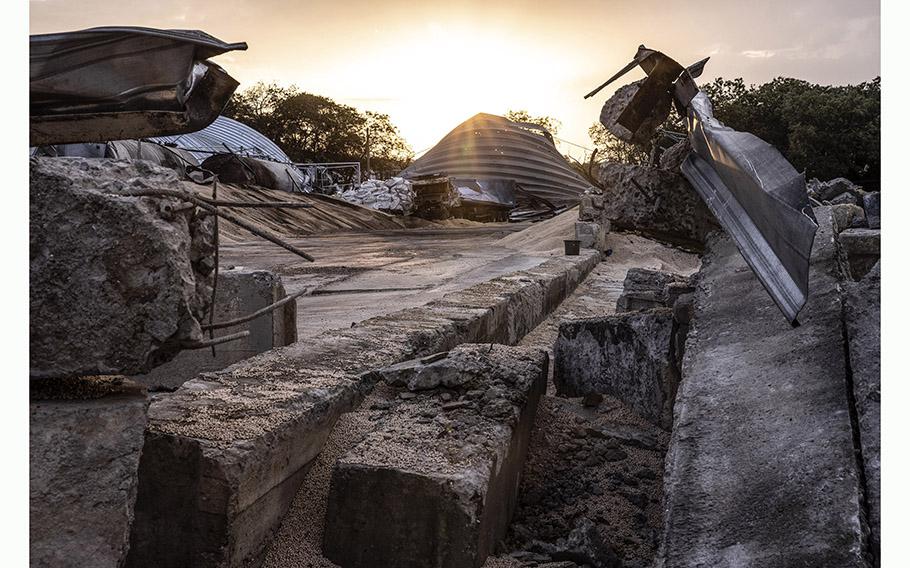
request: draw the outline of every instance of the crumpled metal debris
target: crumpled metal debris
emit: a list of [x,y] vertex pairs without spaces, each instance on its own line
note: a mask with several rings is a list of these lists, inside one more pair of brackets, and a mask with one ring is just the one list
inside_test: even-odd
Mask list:
[[204,128],[217,117],[238,85],[225,71],[206,59],[229,51],[247,49],[246,43],[225,43],[201,31],[185,30],[164,30],[136,27],[103,27],[74,32],[30,35],[30,146],[84,142],[102,142],[192,132]]
[[585,191],[593,186],[574,170],[555,146],[551,134],[538,125],[514,122],[499,116],[483,113],[479,113],[456,127],[432,148],[406,168],[400,175],[409,179],[435,174],[476,180],[512,179],[528,193],[557,206],[575,206]]
[[[809,260],[817,225],[809,205],[804,174],[799,172],[772,146],[750,133],[738,132],[724,125],[714,117],[713,108],[706,94],[698,88],[694,80],[701,74],[707,59],[685,68],[663,53],[640,46],[632,62],[584,98],[592,96],[636,66],[640,66],[648,75],[614,121],[630,133],[623,139],[633,142],[650,139],[669,113],[671,104],[686,118],[688,137],[693,150],[682,164],[681,171],[708,206],[721,225],[732,237],[741,253],[787,319],[794,325],[798,325],[797,316],[807,300]],[[615,124],[604,124],[613,131]]]

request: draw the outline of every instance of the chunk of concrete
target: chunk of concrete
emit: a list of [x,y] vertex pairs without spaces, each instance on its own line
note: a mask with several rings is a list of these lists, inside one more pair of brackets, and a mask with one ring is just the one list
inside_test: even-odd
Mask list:
[[679,173],[653,167],[613,163],[606,163],[601,167],[600,178],[604,188],[604,219],[610,222],[611,230],[622,230],[635,232],[659,241],[691,250],[702,250],[707,234],[719,229],[713,215],[698,195]]
[[575,223],[575,231],[576,239],[580,241],[582,248],[591,248],[599,250],[605,249],[605,243],[607,230],[602,223],[579,221]]
[[864,277],[880,259],[880,229],[848,229],[841,232],[837,238],[841,250],[846,260],[846,267],[852,279],[858,280]]
[[829,201],[833,198],[846,192],[856,196],[861,194],[862,188],[844,177],[840,177],[825,182],[819,181],[816,177],[807,182],[807,192],[809,196],[819,201]]
[[[250,331],[250,335],[242,339],[217,346],[213,357],[210,349],[189,350],[181,352],[172,360],[154,369],[148,374],[135,376],[134,380],[146,385],[150,390],[173,390],[201,373],[220,370],[236,362],[271,349],[291,344],[297,339],[296,316],[296,301],[291,301],[283,306],[244,324],[218,331],[220,335],[245,330]],[[234,320],[253,313],[287,297],[280,276],[271,272],[240,267],[219,272],[214,320],[218,322]]]
[[206,373],[189,381],[173,393],[156,395],[150,407],[147,440],[139,470],[140,482],[127,566],[166,568],[254,565],[261,561],[266,543],[281,522],[313,458],[318,454],[339,416],[355,407],[378,379],[373,370],[411,359],[445,351],[467,341],[514,343],[541,321],[564,296],[570,293],[599,260],[599,254],[584,250],[580,256],[551,259],[536,268],[501,277],[449,294],[427,305],[365,320],[355,327],[328,331],[315,337],[251,357],[218,372]]
[[830,199],[829,202],[832,205],[842,205],[846,204],[855,205],[861,201],[852,193],[848,192],[844,192]]
[[554,384],[559,395],[571,397],[583,396],[591,392],[607,394],[623,401],[643,417],[666,429],[671,426],[674,400],[679,381],[674,335],[675,327],[672,309],[659,308],[649,311],[562,322],[554,349]]
[[879,558],[881,515],[880,448],[881,351],[881,316],[880,263],[873,268],[860,282],[845,283],[844,309],[854,399],[860,438],[862,460],[865,474],[866,501],[869,512],[868,522],[871,530],[871,546],[875,559]]
[[881,225],[880,196],[880,192],[871,192],[863,196],[863,206],[868,222],[869,229],[880,229]]
[[616,309],[617,313],[651,309],[657,307],[672,307],[675,300],[679,295],[695,291],[687,278],[670,272],[638,268],[632,268],[627,271],[623,284],[623,291],[617,301]]
[[603,208],[603,195],[597,194],[586,194],[581,197],[579,205],[579,220],[582,221],[595,222],[600,220]]
[[184,343],[203,339],[199,322],[208,307],[213,279],[213,221],[193,208],[174,211],[181,202],[172,198],[119,196],[122,191],[142,189],[185,189],[174,171],[139,161],[127,163],[104,159],[62,158],[31,158],[30,163],[30,375],[35,378],[101,374],[139,374],[174,357]]
[[845,204],[832,206],[832,210],[834,217],[835,226],[838,233],[851,228],[863,228],[866,224],[866,218],[864,210],[857,205],[851,204]]
[[[336,462],[330,487],[324,537],[324,555],[335,563],[346,568],[383,566],[390,567],[464,568],[481,566],[505,533],[517,500],[519,480],[539,399],[547,387],[548,355],[540,350],[484,344],[466,344],[451,351],[447,357],[431,364],[450,367],[455,375],[471,378],[453,387],[462,397],[450,403],[424,390],[419,396],[400,402],[367,438]],[[483,391],[480,397],[467,397],[467,391]]]
[[661,168],[670,171],[679,172],[681,165],[688,156],[691,151],[691,145],[687,136],[663,152],[660,157],[659,162]]
[[683,378],[676,399],[674,426],[666,459],[663,540],[656,564],[665,568],[701,566],[758,566],[769,568],[800,566],[866,567],[866,542],[862,511],[862,492],[848,401],[835,236],[830,208],[816,208],[819,225],[810,261],[809,299],[800,317],[801,326],[793,329],[780,313],[729,238],[721,234],[712,239],[703,258],[695,300],[695,313],[683,367]]
[[34,385],[30,407],[29,436],[29,518],[30,566],[68,566],[121,567],[127,554],[138,480],[137,472],[147,419],[148,398],[140,385],[115,377],[52,380],[54,385]]

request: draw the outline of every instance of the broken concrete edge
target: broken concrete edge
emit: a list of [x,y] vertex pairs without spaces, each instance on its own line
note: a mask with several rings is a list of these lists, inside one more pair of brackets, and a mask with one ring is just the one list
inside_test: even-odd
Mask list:
[[[846,363],[842,356],[839,283],[840,279],[831,208],[821,207],[814,209],[819,222],[810,268],[812,290],[801,328],[790,329],[779,322],[777,312],[731,242],[722,234],[711,235],[696,288],[696,308],[683,362],[683,376],[674,410],[674,426],[665,460],[664,531],[655,565],[659,568],[699,565],[723,565],[733,562],[783,568],[802,563],[865,567],[868,559],[868,529],[847,394]],[[759,363],[769,374],[756,377],[735,376],[743,372],[740,357],[731,347],[742,326],[753,324],[740,315],[747,307],[753,317],[781,330],[776,341],[773,334],[759,333],[763,345],[773,341],[788,360],[780,365],[765,358]],[[795,419],[805,422],[798,438],[776,436],[773,424],[781,404],[779,396],[797,406]],[[723,393],[740,385],[752,386],[752,395],[762,402],[753,421],[727,419],[733,409],[747,410],[749,401]],[[697,361],[722,358],[737,368],[712,371],[724,387],[709,384],[695,371]],[[809,344],[797,360],[805,369],[790,372],[787,381],[779,377],[793,361],[800,337]],[[706,413],[717,418],[714,442],[705,434]],[[718,314],[721,289],[728,294],[726,318]],[[778,397],[771,391],[762,393],[764,383],[777,383]],[[741,433],[740,443],[729,441],[717,446],[718,440]],[[745,285],[760,304],[747,305]],[[836,407],[821,413],[811,411],[824,403]],[[715,281],[717,272],[728,276],[721,286]],[[734,475],[729,464],[738,462],[743,466]],[[718,257],[719,244],[728,249],[724,257]],[[792,430],[793,425],[776,417],[779,424]],[[712,333],[719,345],[706,344]],[[758,455],[742,456],[742,452],[758,451]],[[816,380],[806,382],[813,371]]]
[[843,286],[843,323],[847,350],[849,392],[854,412],[851,416],[855,426],[854,436],[863,473],[863,485],[865,489],[865,503],[870,535],[869,543],[875,567],[880,565],[881,522],[881,443],[880,439],[881,417],[881,317],[880,262],[860,282],[846,282]]
[[[182,351],[171,360],[153,369],[149,373],[133,376],[134,380],[145,385],[151,390],[173,391],[189,380],[204,372],[217,371],[237,362],[276,347],[288,345],[296,341],[296,301],[292,301],[277,309],[264,314],[250,321],[232,326],[216,332],[219,335],[247,330],[250,336],[216,347],[214,357],[209,349],[202,349]],[[233,321],[254,313],[286,297],[286,293],[281,277],[270,271],[240,267],[219,271],[213,322]]]
[[286,512],[301,477],[297,474],[316,456],[339,415],[357,407],[375,383],[374,369],[448,349],[465,342],[515,343],[536,325],[599,263],[600,253],[584,250],[580,256],[551,259],[532,269],[516,272],[452,293],[426,305],[366,320],[349,329],[330,330],[313,338],[252,357],[219,371],[190,380],[174,393],[154,397],[150,409],[147,439],[152,450],[145,453],[140,467],[140,489],[128,566],[232,565],[258,561],[266,541]]
[[[139,479],[137,473],[146,425],[149,400],[142,387],[123,378],[98,377],[63,381],[67,385],[61,389],[61,381],[51,381],[59,391],[42,390],[42,395],[30,401],[29,440],[29,553],[32,566],[57,566],[70,565],[112,567],[122,566],[127,554]],[[72,383],[86,381],[90,384],[80,386]]]
[[560,324],[554,351],[554,382],[558,396],[579,397],[594,393],[608,394],[622,401],[643,418],[666,430],[672,428],[673,408],[680,375],[677,353],[677,335],[681,331],[672,308],[658,307],[649,310],[567,321]]
[[[332,478],[324,536],[326,557],[344,567],[396,566],[479,567],[503,537],[516,504],[520,477],[540,396],[545,392],[549,365],[547,352],[537,349],[464,343],[439,360],[416,366],[438,380],[422,385],[415,397],[396,401],[363,440],[336,462]],[[406,365],[379,371],[387,382],[399,383],[415,373]],[[432,385],[445,386],[446,399],[439,396],[443,392]],[[459,400],[446,403],[453,394]]]

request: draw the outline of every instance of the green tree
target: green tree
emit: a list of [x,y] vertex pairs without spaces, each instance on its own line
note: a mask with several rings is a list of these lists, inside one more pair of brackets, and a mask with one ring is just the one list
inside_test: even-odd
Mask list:
[[369,130],[371,168],[378,171],[397,171],[407,166],[413,157],[413,151],[387,115],[358,109],[338,103],[329,98],[300,91],[296,86],[283,87],[274,83],[267,84],[261,82],[231,97],[224,114],[256,129],[274,141],[296,162],[325,162],[358,161],[365,167],[367,148],[367,131]]
[[544,115],[540,116],[534,116],[525,110],[510,110],[505,114],[505,118],[514,122],[521,122],[533,124],[540,126],[547,130],[554,138],[562,125],[560,121],[552,117]]
[[717,119],[734,129],[752,133],[773,145],[799,170],[805,170],[807,176],[825,180],[837,177],[845,177],[870,189],[877,189],[880,183],[880,78],[855,85],[837,86],[824,86],[790,78],[778,78],[768,83],[746,87],[742,79],[729,80],[719,79],[702,87],[712,101]]

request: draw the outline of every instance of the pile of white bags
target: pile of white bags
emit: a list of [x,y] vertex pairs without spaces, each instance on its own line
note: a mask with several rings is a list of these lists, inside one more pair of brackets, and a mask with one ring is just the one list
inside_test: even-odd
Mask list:
[[359,187],[342,192],[340,197],[346,201],[388,213],[403,215],[408,215],[413,211],[415,194],[410,182],[400,177],[394,177],[387,180],[368,180],[362,183]]

